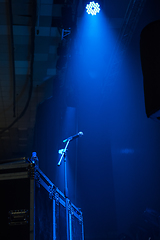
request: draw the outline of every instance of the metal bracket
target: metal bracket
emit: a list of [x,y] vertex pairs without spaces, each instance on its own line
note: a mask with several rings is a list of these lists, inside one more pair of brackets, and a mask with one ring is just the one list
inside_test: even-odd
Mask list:
[[62,29],[62,35],[61,39],[63,39],[69,35],[71,34],[71,30],[69,29]]
[[59,206],[59,196],[58,192],[55,192],[54,198],[57,206],[58,204]]
[[49,186],[48,191],[49,189],[49,198],[52,199],[54,198],[55,192],[54,186],[52,185],[53,186]]
[[40,175],[38,171],[35,171],[35,179],[36,185],[39,189],[40,187]]

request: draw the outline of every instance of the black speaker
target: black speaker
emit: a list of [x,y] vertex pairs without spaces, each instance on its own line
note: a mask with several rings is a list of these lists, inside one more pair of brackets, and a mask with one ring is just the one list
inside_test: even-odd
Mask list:
[[145,106],[147,117],[154,118],[152,119],[160,120],[160,20],[151,23],[146,26],[145,26],[141,32],[140,39],[140,47],[141,63],[143,76],[144,90],[145,102]]
[[[82,213],[68,198],[66,199],[64,195],[36,165],[29,162],[20,162],[18,158],[16,162],[11,162],[4,164],[0,164],[0,185],[1,193],[0,216],[0,239],[3,240],[65,240],[67,227],[66,220],[68,216],[68,223],[69,239],[76,240],[84,240],[83,219]],[[68,210],[66,213],[66,206],[68,206]]]

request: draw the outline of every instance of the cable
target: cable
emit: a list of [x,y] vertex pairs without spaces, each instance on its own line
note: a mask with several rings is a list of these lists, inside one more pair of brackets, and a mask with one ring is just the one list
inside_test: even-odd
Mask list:
[[36,18],[36,0],[33,0],[32,3],[32,20],[31,37],[31,56],[30,67],[31,71],[30,76],[30,85],[28,97],[26,104],[23,110],[19,116],[7,127],[0,132],[0,136],[1,135],[6,131],[10,129],[18,120],[22,118],[26,111],[29,105],[31,99],[33,87],[33,71],[34,55],[34,50],[35,34]]

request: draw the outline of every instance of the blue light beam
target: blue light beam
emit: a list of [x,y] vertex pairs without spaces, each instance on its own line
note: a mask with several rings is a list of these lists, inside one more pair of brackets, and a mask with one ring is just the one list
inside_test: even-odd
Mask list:
[[86,10],[87,13],[93,15],[91,16],[95,15],[100,12],[100,5],[99,4],[94,2],[93,0],[92,2],[91,2],[88,4],[86,6],[87,12]]

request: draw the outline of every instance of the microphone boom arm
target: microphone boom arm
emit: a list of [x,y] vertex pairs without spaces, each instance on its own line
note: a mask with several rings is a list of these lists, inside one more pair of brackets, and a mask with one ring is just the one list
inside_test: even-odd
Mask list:
[[58,165],[59,167],[62,161],[63,157],[65,157],[68,146],[71,139],[68,139],[68,140],[64,149],[63,150],[61,157],[58,163]]
[[83,132],[79,132],[79,133],[67,138],[68,139],[63,140],[64,143],[68,141],[69,139],[71,141],[79,137],[83,136]]

